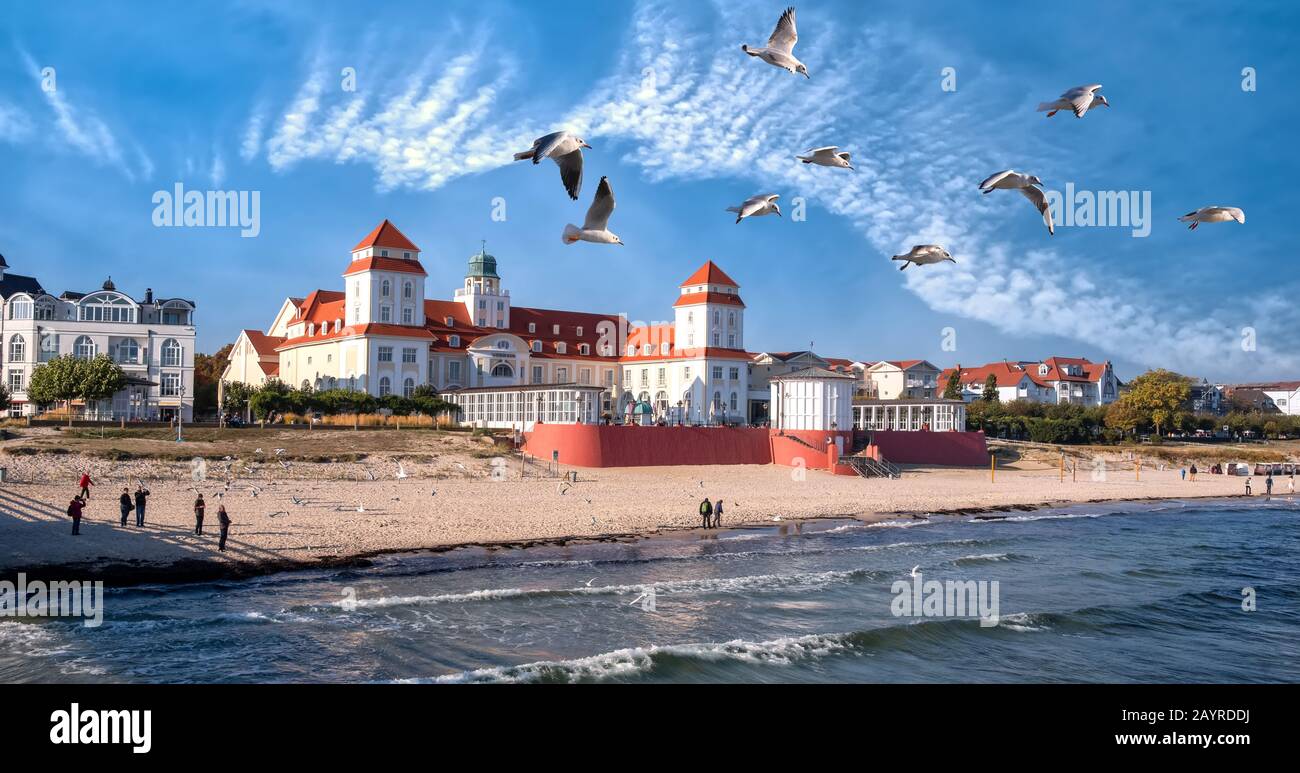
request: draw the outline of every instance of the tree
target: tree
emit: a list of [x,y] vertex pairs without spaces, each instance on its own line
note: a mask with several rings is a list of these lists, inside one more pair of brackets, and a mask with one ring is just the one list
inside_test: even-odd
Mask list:
[[195,355],[194,374],[195,383],[194,408],[196,414],[212,412],[218,409],[217,400],[218,386],[229,361],[229,355],[233,348],[233,344],[227,344],[212,355],[199,353]]
[[960,381],[961,365],[957,364],[947,382],[943,395],[943,399],[954,400],[958,400],[962,399],[962,394]]
[[1156,437],[1161,436],[1162,428],[1180,427],[1187,417],[1185,406],[1190,398],[1191,380],[1184,376],[1164,369],[1157,369],[1145,373],[1135,378],[1114,405],[1123,405],[1123,410],[1131,410],[1145,423],[1153,424]]
[[0,412],[7,412],[13,399],[8,389],[4,384],[0,383]]
[[276,413],[283,413],[291,407],[291,394],[293,390],[287,385],[277,379],[270,379],[262,387],[252,394],[249,400],[249,405],[255,418],[264,421]]
[[79,398],[87,403],[108,399],[126,387],[126,375],[107,355],[101,354],[90,360],[80,359],[70,355],[61,356],[39,366],[33,371],[28,388],[28,398],[38,405],[47,405],[63,401],[67,407],[69,427],[72,422],[71,401]]
[[998,390],[998,384],[995,374],[990,373],[986,379],[984,385],[981,399],[987,402],[1000,402],[1000,398]]
[[251,397],[257,390],[250,386],[241,382],[230,382],[225,385],[223,395],[221,409],[226,412],[242,414],[248,409]]

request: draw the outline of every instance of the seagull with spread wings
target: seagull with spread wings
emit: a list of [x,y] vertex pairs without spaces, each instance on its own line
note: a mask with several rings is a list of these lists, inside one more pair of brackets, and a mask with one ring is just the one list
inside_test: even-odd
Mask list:
[[1180,222],[1190,222],[1189,230],[1195,230],[1201,222],[1207,223],[1235,221],[1244,225],[1245,217],[1243,209],[1233,207],[1211,206],[1203,207],[1178,218]]
[[839,151],[838,146],[829,146],[820,148],[810,149],[807,156],[795,156],[805,164],[812,164],[830,167],[846,168],[850,170],[855,170],[850,161],[850,153]]
[[781,216],[780,208],[775,202],[779,198],[779,194],[763,194],[748,198],[738,207],[729,207],[726,211],[736,213],[736,221],[737,225],[745,218],[774,214]]
[[905,261],[900,270],[905,270],[910,264],[927,265],[945,261],[957,262],[941,245],[915,245],[905,254],[892,256],[891,260],[898,261]]
[[1037,176],[1022,174],[1012,170],[1004,170],[989,177],[980,183],[979,187],[984,194],[990,193],[994,190],[1017,190],[1031,202],[1042,215],[1050,235],[1054,235],[1054,229],[1050,207],[1045,194],[1038,186],[1042,185],[1042,181]]
[[796,74],[803,74],[806,78],[810,78],[807,67],[791,53],[798,40],[794,7],[789,7],[781,16],[766,46],[761,48],[752,48],[742,43],[742,50],[749,55],[757,57],[770,64]]
[[602,177],[593,201],[588,211],[582,229],[569,223],[565,227],[561,240],[566,244],[572,244],[578,241],[584,241],[596,243],[624,245],[619,236],[607,230],[608,222],[615,208],[614,195],[606,177]]
[[1072,88],[1066,91],[1056,101],[1039,103],[1037,110],[1040,112],[1047,111],[1046,117],[1050,118],[1061,110],[1070,110],[1080,119],[1090,108],[1101,106],[1110,107],[1107,97],[1094,93],[1102,88],[1102,84],[1092,84]]
[[550,158],[559,166],[562,182],[571,199],[577,200],[581,189],[583,174],[583,148],[592,149],[584,140],[564,130],[546,135],[535,140],[532,147],[528,150],[514,154],[515,161],[531,159],[535,166],[544,158]]

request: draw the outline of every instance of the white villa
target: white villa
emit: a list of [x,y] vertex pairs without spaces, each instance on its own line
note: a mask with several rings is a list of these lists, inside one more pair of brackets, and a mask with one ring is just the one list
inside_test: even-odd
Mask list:
[[[1041,361],[996,362],[973,368],[961,368],[959,376],[963,400],[969,402],[981,398],[988,376],[993,376],[996,382],[1000,402],[1007,402],[1019,399],[1042,403],[1068,403],[1089,406],[1110,404],[1118,398],[1120,383],[1114,372],[1110,362],[1095,363],[1083,358],[1051,357]],[[939,377],[939,394],[942,394],[954,369],[947,369]]]
[[195,338],[194,303],[186,299],[156,297],[150,288],[139,301],[117,290],[110,277],[99,290],[90,293],[64,292],[56,297],[45,291],[36,278],[8,273],[8,264],[0,255],[0,337],[6,386],[12,398],[10,416],[34,416],[37,407],[27,399],[26,389],[34,368],[58,356],[70,354],[87,359],[106,353],[127,373],[128,387],[109,400],[81,407],[84,416],[100,419],[168,420],[179,415],[185,421],[193,419]]

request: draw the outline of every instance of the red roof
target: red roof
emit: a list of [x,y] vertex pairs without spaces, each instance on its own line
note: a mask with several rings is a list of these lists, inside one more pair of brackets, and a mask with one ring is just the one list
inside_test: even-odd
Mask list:
[[269,336],[257,330],[248,329],[241,332],[248,338],[258,356],[271,356],[275,354],[275,348],[285,340],[283,337]]
[[372,257],[352,261],[342,276],[348,276],[365,271],[374,270],[410,273],[427,276],[427,273],[420,262],[415,259],[409,259],[386,257]]
[[375,229],[353,248],[353,252],[372,247],[383,247],[414,251],[418,252],[419,248],[415,245],[386,218]]
[[261,362],[257,363],[266,377],[271,378],[278,376],[280,368],[279,361],[271,363]]
[[743,308],[745,305],[738,295],[718,292],[683,293],[673,305],[677,307],[710,303],[718,304],[735,305]]
[[409,326],[387,323],[374,323],[360,326],[343,326],[335,333],[332,327],[324,328],[315,335],[290,338],[277,347],[277,352],[303,345],[312,345],[325,341],[363,336],[377,336],[411,338],[429,340],[434,339],[434,334],[425,327]]
[[705,284],[724,285],[739,288],[738,284],[733,280],[720,268],[713,261],[709,260],[681,284],[682,287]]
[[345,294],[337,291],[323,290],[314,290],[298,307],[299,311],[298,317],[292,322],[303,322],[318,325],[325,325],[344,318],[345,306]]

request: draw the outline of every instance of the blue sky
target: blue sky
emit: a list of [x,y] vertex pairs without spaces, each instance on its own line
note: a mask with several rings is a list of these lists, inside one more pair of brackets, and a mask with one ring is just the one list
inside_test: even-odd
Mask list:
[[[798,55],[812,72],[806,81],[743,55],[739,44],[762,45],[784,5],[778,2],[477,2],[469,3],[257,3],[5,4],[0,21],[0,248],[15,273],[35,274],[51,290],[94,288],[109,274],[127,292],[187,296],[199,303],[200,350],[213,351],[245,327],[265,328],[284,297],[340,285],[349,247],[386,216],[424,249],[431,296],[448,298],[484,238],[518,304],[669,319],[677,283],[704,260],[714,259],[742,284],[750,350],[816,349],[820,354],[866,359],[927,358],[941,365],[1064,355],[1114,360],[1123,379],[1158,365],[1218,380],[1300,378],[1300,276],[1284,239],[1293,233],[1297,64],[1289,51],[1300,24],[1294,3],[1090,3],[1064,14],[1054,3],[800,3]],[[1061,228],[1050,238],[1030,205],[1012,191],[980,196],[978,181],[1006,167],[1038,174],[1050,189],[1151,191],[1151,236],[1132,239],[1129,228]],[[261,234],[248,240],[232,229],[153,227],[151,197],[178,182],[190,189],[260,190]],[[581,201],[564,196],[555,167],[510,162],[534,137],[560,127],[579,131],[592,144]],[[601,175],[608,175],[619,203],[611,225],[628,247],[560,243],[564,223],[580,223]],[[1101,82],[1113,108],[1046,119],[1034,108],[1073,85]],[[724,208],[766,191],[781,194],[787,216],[734,223]],[[888,256],[930,241],[944,244],[959,262],[898,271]],[[853,152],[857,173],[799,165],[794,154],[831,143]],[[1214,203],[1242,207],[1248,221],[1184,229],[1176,216]],[[42,91],[39,72],[54,67],[57,91]],[[1242,90],[1242,68],[1256,68],[1257,90]],[[795,196],[806,201],[806,221],[789,218]],[[356,92],[341,88],[344,67],[357,71]],[[491,219],[495,197],[506,202],[505,222]],[[946,67],[956,70],[956,91],[941,88]],[[1255,329],[1256,350],[1241,347],[1244,327]],[[956,331],[956,351],[942,348],[948,327]]]

